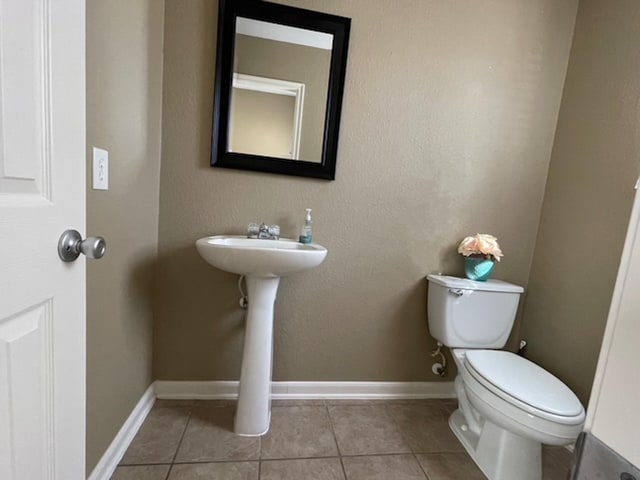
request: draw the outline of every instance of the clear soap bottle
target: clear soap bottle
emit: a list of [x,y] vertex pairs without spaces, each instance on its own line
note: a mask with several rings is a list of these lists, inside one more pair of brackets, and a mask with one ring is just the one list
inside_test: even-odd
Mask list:
[[303,224],[299,238],[299,242],[303,244],[310,244],[312,241],[312,226],[311,213],[312,209],[306,209],[304,224]]

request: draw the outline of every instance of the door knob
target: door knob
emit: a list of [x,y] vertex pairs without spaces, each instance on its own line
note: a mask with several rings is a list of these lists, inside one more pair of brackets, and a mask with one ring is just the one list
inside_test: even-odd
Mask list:
[[81,253],[92,259],[99,259],[103,257],[106,251],[106,241],[101,237],[87,237],[84,241],[78,231],[71,229],[65,231],[60,237],[58,245],[58,254],[62,261],[67,262],[75,261]]

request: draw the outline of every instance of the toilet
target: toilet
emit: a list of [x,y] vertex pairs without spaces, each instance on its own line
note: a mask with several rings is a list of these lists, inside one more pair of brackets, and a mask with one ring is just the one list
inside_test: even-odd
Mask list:
[[560,380],[537,365],[518,355],[500,350],[505,345],[514,322],[522,287],[498,280],[482,282],[442,275],[428,275],[428,322],[430,333],[439,343],[450,348],[458,370],[454,385],[459,405],[449,419],[450,427],[472,458],[489,480],[541,480],[541,444],[565,445],[573,443],[584,427],[585,411],[575,394]]

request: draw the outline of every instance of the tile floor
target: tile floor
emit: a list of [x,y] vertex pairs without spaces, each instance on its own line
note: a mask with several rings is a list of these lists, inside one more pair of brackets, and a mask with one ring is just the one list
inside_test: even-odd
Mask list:
[[[450,400],[379,401],[273,401],[270,432],[262,437],[239,437],[232,433],[234,402],[222,401],[174,401],[158,400],[114,473],[112,480],[396,480],[485,480],[449,429],[447,420],[457,403]],[[545,447],[543,454],[543,480],[567,480],[571,455],[566,449]]]

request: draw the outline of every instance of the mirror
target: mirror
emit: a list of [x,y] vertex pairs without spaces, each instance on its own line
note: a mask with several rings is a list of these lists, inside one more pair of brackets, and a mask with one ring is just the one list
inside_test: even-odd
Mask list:
[[335,175],[340,113],[344,86],[350,19],[257,0],[220,0],[214,102],[211,165],[215,167],[244,169],[334,180]]

